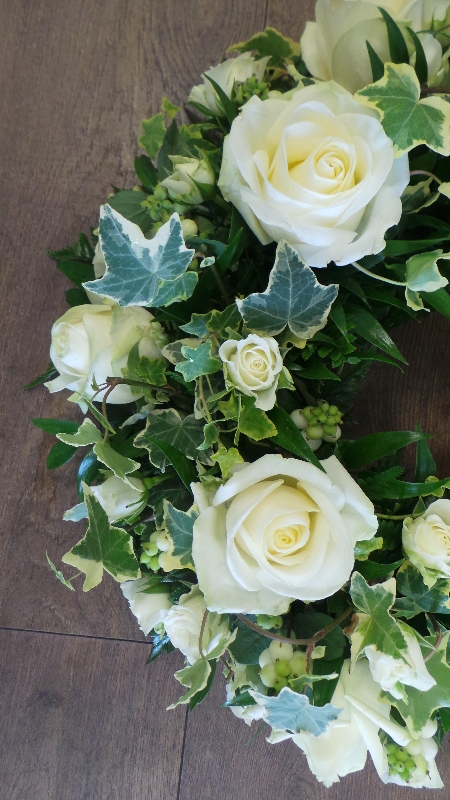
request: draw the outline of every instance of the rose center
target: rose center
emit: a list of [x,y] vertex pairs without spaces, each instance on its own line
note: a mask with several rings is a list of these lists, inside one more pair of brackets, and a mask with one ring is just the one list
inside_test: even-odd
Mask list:
[[268,554],[278,556],[285,554],[291,555],[305,545],[309,538],[309,531],[305,526],[299,525],[291,525],[284,527],[275,529],[271,536],[271,540],[268,544]]
[[291,148],[288,154],[288,165],[289,175],[292,181],[309,190],[325,194],[331,194],[348,190],[354,187],[356,183],[355,176],[356,160],[353,146],[343,142],[333,142],[328,139],[305,157],[300,158],[295,153],[295,148]]

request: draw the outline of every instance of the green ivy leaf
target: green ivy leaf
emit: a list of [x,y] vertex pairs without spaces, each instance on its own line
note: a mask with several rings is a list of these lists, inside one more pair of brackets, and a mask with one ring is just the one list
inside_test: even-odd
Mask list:
[[210,457],[212,462],[218,463],[221,470],[222,477],[225,479],[228,477],[230,470],[236,463],[243,463],[244,460],[237,449],[233,447],[227,450],[225,447],[220,447],[217,452]]
[[150,462],[163,472],[170,462],[158,446],[159,443],[166,443],[175,448],[188,458],[194,460],[202,457],[197,448],[203,443],[203,424],[192,415],[186,416],[183,420],[175,409],[166,409],[160,412],[152,413],[148,416],[146,428],[134,439],[135,447],[148,449]]
[[352,575],[350,594],[357,609],[363,613],[353,635],[352,644],[352,659],[356,659],[366,646],[373,645],[380,651],[402,660],[407,647],[406,641],[400,628],[390,613],[395,600],[395,592],[390,591],[380,584],[373,586],[368,585],[360,573],[356,572]]
[[213,422],[207,423],[204,427],[204,440],[202,444],[197,448],[200,450],[209,450],[213,445],[219,441],[219,430]]
[[312,269],[302,261],[296,251],[286,242],[280,242],[277,248],[275,263],[270,274],[268,286],[265,292],[252,294],[242,300],[235,301],[247,327],[262,335],[274,336],[282,332],[286,326],[300,339],[308,339],[325,326],[331,306],[338,294],[338,284],[332,284],[325,287],[318,282]]
[[270,56],[269,65],[283,67],[285,62],[300,55],[300,48],[299,43],[289,38],[284,36],[277,30],[271,27],[267,27],[264,32],[258,33],[245,42],[240,42],[229,47],[227,52],[238,51],[242,53],[254,51],[260,56]]
[[150,384],[156,386],[161,386],[166,384],[166,373],[167,361],[163,358],[150,358],[146,356],[141,356],[135,368],[135,371],[137,378]]
[[137,176],[142,185],[149,193],[154,190],[158,181],[156,169],[147,155],[142,155],[134,158],[134,168]]
[[84,489],[84,495],[89,518],[89,525],[85,535],[69,552],[62,557],[62,561],[84,572],[86,576],[83,586],[83,591],[88,591],[96,586],[101,582],[104,569],[118,582],[140,578],[139,566],[134,554],[132,540],[129,534],[122,529],[110,525],[106,514],[102,507],[89,488],[85,484]]
[[76,433],[57,433],[57,438],[66,443],[75,447],[85,446],[99,442],[102,440],[102,434],[90,419],[86,417]]
[[238,419],[238,423],[239,431],[254,440],[259,441],[266,438],[276,436],[277,432],[276,428],[264,411],[255,407],[255,402],[253,398],[242,395],[240,402],[240,409]]
[[223,365],[221,360],[213,356],[211,352],[212,344],[211,340],[208,340],[197,347],[193,348],[186,346],[181,347],[181,352],[186,360],[178,363],[175,367],[176,371],[181,373],[186,382],[192,381],[202,375],[211,374],[221,370]]
[[145,149],[152,160],[156,159],[159,150],[163,142],[166,131],[163,113],[159,112],[151,118],[142,120],[141,126],[142,124],[143,133],[139,138],[139,145]]
[[129,480],[127,476],[139,468],[139,463],[118,453],[106,442],[100,441],[95,444],[93,450],[99,461],[100,461],[118,477],[130,485],[134,485]]
[[168,532],[173,544],[173,549],[171,553],[175,558],[179,558],[181,565],[186,567],[192,564],[192,551],[193,529],[194,524],[197,514],[191,513],[186,513],[177,509],[167,501],[164,502],[164,517]]
[[170,705],[167,710],[175,709],[178,705],[189,703],[195,695],[205,689],[211,672],[211,666],[208,660],[199,658],[194,664],[174,673],[174,677],[189,690],[176,702]]
[[325,733],[330,723],[338,718],[342,710],[330,704],[319,707],[311,705],[307,696],[293,691],[285,686],[278,695],[273,697],[268,697],[253,691],[249,691],[259,705],[263,706],[265,710],[265,720],[275,731],[289,731],[293,733],[307,732],[315,736]]
[[361,561],[367,561],[369,555],[373,552],[379,550],[383,548],[383,537],[372,537],[371,539],[357,542],[354,548],[355,559]]
[[152,306],[163,281],[173,283],[182,278],[193,257],[194,251],[186,248],[183,240],[181,223],[178,214],[173,214],[169,221],[160,228],[152,240],[146,239],[138,227],[113,210],[109,205],[103,205],[100,214],[100,242],[107,266],[106,274],[100,279],[83,284],[85,289],[118,302],[122,306],[138,305],[145,306]]
[[[390,698],[392,704],[396,706],[409,728],[413,731],[419,732],[438,708],[450,708],[450,668],[446,660],[446,650],[450,635],[450,632],[446,632],[438,650],[431,655],[426,662],[427,670],[437,683],[425,692],[404,684],[404,689],[406,696],[406,701]],[[434,643],[434,637],[427,640],[432,651]]]
[[397,587],[399,592],[415,602],[417,606],[424,611],[442,614],[450,614],[450,580],[438,579],[435,584],[430,588],[426,586],[420,573],[412,564],[406,561],[397,574]]
[[431,96],[420,99],[420,84],[413,67],[405,63],[400,64],[386,63],[383,78],[359,91],[355,96],[362,104],[375,109],[379,112],[384,130],[393,142],[395,155],[398,156],[421,144],[425,144],[432,150],[446,156],[450,155],[450,106],[443,97]]
[[443,254],[443,250],[439,249],[433,251],[415,255],[409,258],[406,262],[406,276],[407,290],[414,292],[426,292],[431,293],[440,289],[448,284],[448,280],[441,275],[437,266],[437,261],[440,259],[450,260],[450,254]]
[[198,274],[193,271],[189,271],[174,281],[161,281],[159,285],[158,291],[152,302],[153,308],[158,308],[168,306],[174,303],[183,302],[191,297],[198,282]]

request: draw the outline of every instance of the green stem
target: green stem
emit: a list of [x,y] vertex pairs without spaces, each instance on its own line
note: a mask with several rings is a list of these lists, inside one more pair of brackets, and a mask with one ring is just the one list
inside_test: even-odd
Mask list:
[[207,418],[208,423],[212,423],[213,421],[212,417],[210,413],[204,393],[203,386],[203,376],[199,376],[198,388],[199,390],[199,396],[202,402],[203,407],[206,420]]
[[215,265],[211,266],[211,271],[215,279],[220,291],[224,301],[227,307],[231,302],[223,283],[217,269]]
[[376,515],[378,519],[384,519],[388,520],[401,521],[408,518],[412,518],[414,519],[420,516],[421,516],[420,512],[415,514],[398,515],[394,515],[376,514]]
[[296,639],[278,635],[264,629],[249,620],[243,615],[238,613],[236,616],[239,620],[258,633],[270,639],[287,643],[294,645],[314,645],[322,639],[350,615],[353,611],[353,607],[349,606],[331,624],[315,633],[313,636],[307,639]]
[[360,265],[356,262],[352,262],[352,266],[353,266],[358,270],[374,279],[393,285],[397,286],[406,287],[408,283],[404,282],[401,282],[386,278],[375,274]]

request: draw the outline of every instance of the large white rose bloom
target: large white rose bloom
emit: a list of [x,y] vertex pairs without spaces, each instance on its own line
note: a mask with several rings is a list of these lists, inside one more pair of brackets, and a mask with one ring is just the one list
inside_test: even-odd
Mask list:
[[243,107],[239,116],[233,121],[230,133],[225,139],[219,185],[224,197],[234,204],[262,243],[285,240],[295,248],[306,263],[314,267],[325,267],[330,261],[346,265],[366,255],[380,252],[385,247],[384,232],[399,221],[402,209],[400,198],[409,181],[408,159],[406,154],[394,160],[392,143],[385,133],[375,111],[362,106],[342,87],[330,82],[301,88],[288,99],[281,98],[262,100],[254,96]]
[[[182,595],[178,603],[172,606],[169,611],[164,612],[163,616],[164,626],[171,643],[183,653],[191,665],[200,658],[200,634],[205,613],[207,609],[204,598],[198,586],[194,585],[189,593]],[[212,652],[219,642],[221,638],[229,632],[229,623],[227,618],[214,613],[209,613],[206,618],[202,638],[202,653],[207,657],[208,653]]]
[[405,520],[402,533],[403,548],[408,558],[421,573],[427,586],[432,587],[438,578],[450,579],[450,500],[440,499],[431,504],[423,515],[415,519],[409,518]]
[[123,594],[129,603],[130,609],[136,618],[140,628],[146,636],[157,624],[161,622],[165,611],[171,607],[172,603],[169,599],[169,592],[147,593],[144,591],[148,582],[148,578],[144,577],[139,579],[127,581],[120,584]]
[[[161,347],[167,339],[160,324],[153,320],[153,315],[143,308],[136,306],[124,308],[107,304],[97,305],[88,304],[73,307],[54,323],[51,335],[50,357],[60,375],[53,380],[45,384],[50,392],[56,392],[66,388],[91,400],[95,393],[92,383],[94,377],[98,385],[104,383],[107,377],[122,377],[122,369],[126,364],[131,349],[139,341],[139,355],[154,358],[161,357]],[[119,385],[108,395],[108,402],[118,404],[131,402],[137,398],[139,394],[133,394],[130,387],[126,385]],[[96,400],[101,400],[105,391],[96,394]]]
[[372,538],[377,529],[377,521],[372,504],[334,455],[322,463],[327,473],[308,463],[279,455],[266,455],[255,462],[239,470],[210,499],[200,484],[193,484],[195,499],[201,512],[194,525],[192,552],[200,588],[211,611],[222,612],[281,614],[286,612],[293,597],[310,602],[333,595],[348,579],[354,564],[354,545],[359,540]]
[[[230,99],[235,82],[243,83],[254,75],[259,82],[263,79],[269,56],[256,60],[248,53],[244,53],[236,57],[225,60],[220,64],[211,68],[203,73],[216,82]],[[218,116],[226,116],[225,112],[214,88],[210,81],[205,77],[203,83],[193,87],[188,99],[205,107]]]
[[[315,8],[316,22],[307,22],[301,41],[302,56],[308,69],[314,77],[327,81],[332,79],[353,93],[374,81],[366,41],[370,43],[383,63],[391,61],[386,25],[378,8],[383,7],[398,23],[411,27],[415,32],[423,31],[430,27],[434,16],[435,26],[439,29],[439,20],[444,20],[449,4],[447,0],[372,0],[318,0]],[[427,32],[419,35],[427,59],[430,85],[437,85],[445,79],[447,68],[443,60],[442,46],[434,36]],[[405,31],[405,41],[412,52],[414,46]]]

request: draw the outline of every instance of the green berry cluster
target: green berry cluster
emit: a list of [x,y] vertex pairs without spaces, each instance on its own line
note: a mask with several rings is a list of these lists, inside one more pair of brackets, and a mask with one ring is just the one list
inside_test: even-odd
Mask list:
[[264,614],[257,616],[257,625],[265,630],[269,630],[273,629],[277,630],[282,629],[283,621],[281,616],[272,616]]
[[149,195],[146,200],[142,201],[141,205],[148,210],[150,216],[154,223],[151,233],[155,234],[160,227],[168,221],[173,213],[177,212],[182,219],[184,214],[189,211],[190,207],[183,203],[171,200],[165,187],[158,183],[155,187],[153,195]]
[[261,669],[260,676],[262,683],[269,688],[273,688],[278,692],[283,688],[288,685],[288,679],[295,679],[306,672],[306,653],[298,650],[296,652],[291,644],[279,641],[273,640],[269,647],[261,653],[259,661]]
[[145,542],[142,542],[143,551],[140,557],[140,563],[145,564],[148,568],[154,572],[156,572],[161,568],[160,557],[163,552],[167,552],[170,548],[170,541],[169,541],[166,530],[156,530],[151,535],[149,541]]
[[245,104],[254,94],[264,100],[268,98],[269,90],[269,85],[263,81],[258,81],[255,76],[251,76],[244,83],[236,83],[234,89],[234,99],[240,106]]
[[401,779],[408,783],[411,777],[413,772],[422,774],[424,776],[428,771],[428,765],[424,756],[416,752],[411,754],[410,750],[417,751],[417,742],[414,741],[404,747],[399,746],[395,742],[391,741],[386,746],[386,751],[389,767],[389,774],[394,775],[398,774]]
[[317,439],[324,438],[324,435],[328,437],[335,438],[337,431],[337,426],[342,422],[342,415],[337,406],[328,404],[326,401],[322,401],[316,406],[308,406],[302,409],[302,413],[307,422],[306,434],[309,439]]

